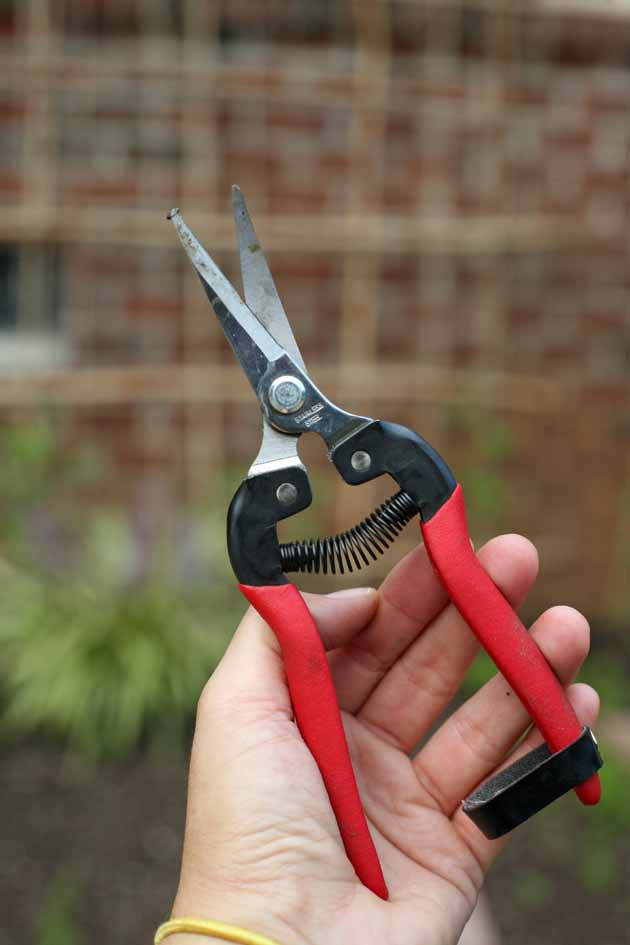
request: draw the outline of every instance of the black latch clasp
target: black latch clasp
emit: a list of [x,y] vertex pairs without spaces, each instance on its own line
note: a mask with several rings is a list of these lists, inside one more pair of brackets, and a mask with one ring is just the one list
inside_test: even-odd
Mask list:
[[574,741],[557,753],[552,754],[547,744],[543,744],[484,782],[463,801],[463,809],[489,840],[497,838],[512,830],[564,794],[584,781],[601,768],[603,763],[594,735],[588,727],[584,727],[582,734]]

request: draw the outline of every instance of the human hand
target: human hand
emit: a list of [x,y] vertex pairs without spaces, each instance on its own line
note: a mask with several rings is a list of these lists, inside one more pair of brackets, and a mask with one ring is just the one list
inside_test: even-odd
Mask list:
[[[359,790],[389,890],[390,901],[381,900],[360,884],[345,853],[319,771],[295,724],[278,644],[272,632],[252,609],[246,613],[224,657],[201,695],[191,761],[187,820],[180,885],[171,915],[213,918],[264,933],[287,945],[377,945],[455,945],[472,911],[486,872],[508,838],[488,841],[460,809],[460,800],[494,771],[529,725],[528,715],[499,674],[463,704],[427,739],[417,755],[409,757],[450,703],[480,646],[446,596],[421,546],[399,563],[378,591],[359,589],[326,596],[305,595],[328,652]],[[569,607],[554,607],[538,618],[531,632],[563,684],[569,687],[589,649],[589,629],[585,618]],[[537,575],[537,555],[531,543],[517,536],[503,536],[488,543],[478,554],[483,566],[515,607],[521,603]],[[593,726],[598,712],[598,696],[589,686],[572,684],[567,693],[582,723]],[[187,933],[168,937],[174,945],[205,945],[211,940]],[[533,730],[518,747],[518,755],[531,750],[541,737]]]

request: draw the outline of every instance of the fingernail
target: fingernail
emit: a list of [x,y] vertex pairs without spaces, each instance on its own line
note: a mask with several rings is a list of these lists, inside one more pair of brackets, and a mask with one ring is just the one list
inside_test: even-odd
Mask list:
[[376,594],[376,589],[372,587],[360,587],[356,588],[350,588],[337,591],[325,595],[330,598],[344,598],[348,599],[353,598],[366,598],[375,594]]

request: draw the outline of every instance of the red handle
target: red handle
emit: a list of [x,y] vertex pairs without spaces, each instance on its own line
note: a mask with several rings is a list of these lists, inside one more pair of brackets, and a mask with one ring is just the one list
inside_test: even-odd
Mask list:
[[293,584],[255,587],[239,584],[244,595],[273,630],[280,644],[295,717],[301,733],[319,768],[336,818],[347,855],[362,883],[381,898],[388,899],[388,894],[378,857],[367,825],[353,771],[335,691],[325,651],[315,623],[301,595]]
[[[461,486],[459,484],[450,498],[427,523],[422,523],[422,531],[427,550],[435,569],[451,599],[531,716],[552,751],[560,751],[580,736],[583,728],[550,666],[508,602],[484,570],[471,547]],[[596,804],[601,794],[599,776],[595,773],[574,790],[584,804]]]

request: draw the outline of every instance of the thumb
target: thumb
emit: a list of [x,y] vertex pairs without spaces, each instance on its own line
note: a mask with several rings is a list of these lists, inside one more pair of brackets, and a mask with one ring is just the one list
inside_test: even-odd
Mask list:
[[[316,763],[294,720],[280,647],[273,631],[253,608],[248,608],[224,656],[206,686],[199,701],[190,768],[188,804],[182,873],[174,914],[199,911],[197,902],[206,903],[217,897],[217,878],[225,877],[238,898],[234,913],[243,915],[243,892],[265,884],[254,882],[250,876],[265,876],[269,859],[288,864],[301,862],[309,833],[304,824],[314,825],[314,844],[333,841],[336,856],[340,851],[339,835]],[[305,603],[312,614],[326,648],[342,645],[370,621],[378,605],[378,594],[372,589],[354,589],[330,595],[305,595]],[[299,636],[300,628],[298,619],[287,630]],[[238,883],[239,863],[248,882]],[[330,867],[324,864],[325,884],[330,883]],[[343,876],[347,877],[348,863],[342,859]],[[223,903],[225,898],[225,886],[219,891]]]
[[[265,706],[266,710],[283,711],[290,715],[291,708],[279,644],[272,630],[251,606],[245,614],[207,688],[228,694],[242,704]],[[318,627],[325,649],[329,650],[343,645],[364,628],[374,615],[378,606],[378,592],[371,587],[346,589],[329,595],[303,594],[304,599]]]

